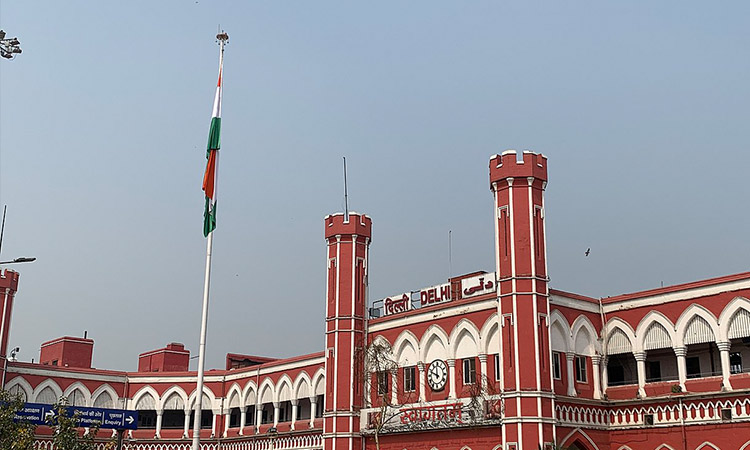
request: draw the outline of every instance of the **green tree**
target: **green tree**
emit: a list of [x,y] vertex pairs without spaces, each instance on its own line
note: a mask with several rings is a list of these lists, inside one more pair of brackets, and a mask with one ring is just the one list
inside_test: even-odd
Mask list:
[[54,417],[48,418],[48,422],[54,431],[53,438],[53,445],[56,450],[96,450],[97,445],[95,440],[99,430],[99,426],[95,424],[89,427],[89,432],[85,434],[81,435],[79,428],[80,420],[78,413],[72,416],[68,415],[67,407],[69,406],[67,398],[63,397],[53,406],[56,413]]
[[14,415],[23,407],[24,401],[22,397],[18,395],[13,395],[4,390],[0,392],[0,448],[11,450],[32,450],[34,441],[35,425],[24,422],[14,422]]

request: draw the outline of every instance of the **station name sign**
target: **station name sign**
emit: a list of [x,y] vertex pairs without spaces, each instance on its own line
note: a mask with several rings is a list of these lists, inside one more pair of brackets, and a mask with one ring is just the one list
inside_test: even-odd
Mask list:
[[479,296],[484,294],[496,292],[496,287],[495,272],[490,273],[486,273],[467,278],[461,280],[461,292],[462,298],[469,298]]

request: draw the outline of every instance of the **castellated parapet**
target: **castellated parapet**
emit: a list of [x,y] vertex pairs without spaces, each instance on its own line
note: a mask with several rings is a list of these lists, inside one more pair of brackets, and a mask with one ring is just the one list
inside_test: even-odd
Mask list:
[[516,179],[532,177],[546,182],[548,178],[547,175],[547,158],[543,154],[526,151],[522,152],[522,160],[517,160],[517,152],[514,150],[508,150],[499,155],[494,155],[490,160],[490,187],[493,183],[510,178]]
[[325,217],[325,238],[329,239],[338,235],[353,235],[362,236],[367,238],[371,238],[372,223],[371,218],[364,214],[353,212],[349,213],[348,221],[346,221],[344,213],[336,213]]

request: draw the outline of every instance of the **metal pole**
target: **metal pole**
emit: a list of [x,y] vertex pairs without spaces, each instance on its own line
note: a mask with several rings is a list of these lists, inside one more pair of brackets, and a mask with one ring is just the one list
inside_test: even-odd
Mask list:
[[124,430],[117,430],[116,450],[122,450],[123,440],[123,436]]
[[[199,344],[199,353],[196,392],[196,407],[194,415],[192,450],[200,450],[200,438],[202,407],[205,361],[205,348],[208,314],[210,283],[211,259],[213,236],[213,230],[208,234],[207,241],[206,261],[204,285],[202,313],[201,332]],[[220,33],[217,37],[220,43],[220,59],[219,63],[220,71],[223,64],[223,55],[225,40]],[[218,172],[218,166],[214,169]]]

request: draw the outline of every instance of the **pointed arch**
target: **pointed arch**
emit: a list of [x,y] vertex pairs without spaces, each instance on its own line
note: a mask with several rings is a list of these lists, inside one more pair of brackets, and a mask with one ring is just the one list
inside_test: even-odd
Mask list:
[[448,335],[439,325],[432,324],[425,332],[420,342],[420,357],[423,362],[427,364],[436,359],[448,359],[448,351],[450,341]]
[[750,450],[750,441],[749,441],[745,443],[739,450]]
[[574,321],[571,330],[572,341],[576,354],[591,356],[595,354],[599,351],[597,340],[598,334],[594,326],[588,318],[583,315],[579,315]]
[[607,349],[606,354],[613,354],[631,353],[634,351],[635,335],[633,330],[629,324],[618,318],[610,320],[607,324],[607,334],[605,344]]
[[[718,319],[719,327],[719,333],[717,336],[717,340],[722,341],[727,341],[734,338],[748,336],[730,336],[730,328],[734,324],[735,326],[735,330],[742,332],[738,334],[747,334],[740,331],[746,331],[747,325],[746,317],[750,314],[750,300],[743,297],[736,297],[731,301],[730,301],[722,311]],[[744,325],[741,330],[736,327],[741,322],[735,322],[738,318],[742,318],[742,324]]]
[[629,446],[625,445],[623,445],[621,446],[616,450],[632,450]]
[[227,397],[230,408],[241,407],[244,399],[242,390],[237,382],[234,382],[230,387],[227,393]]
[[498,326],[497,313],[495,312],[486,320],[479,332],[481,344],[482,345],[481,350],[484,354],[495,354],[500,352],[499,339],[497,332]]
[[[92,400],[94,407],[105,408],[115,408],[118,404],[119,400],[119,396],[112,386],[108,384],[102,384],[91,394]],[[108,400],[112,402],[110,406],[103,406],[108,404]]]
[[248,406],[256,405],[258,398],[258,392],[257,387],[254,381],[249,381],[245,386],[242,392],[243,405]]
[[595,443],[581,428],[575,428],[566,435],[560,442],[560,446],[567,446],[571,444],[580,442],[586,448],[581,450],[599,450],[598,446]]
[[550,315],[550,332],[551,348],[555,351],[566,353],[570,353],[573,349],[572,332],[567,320],[558,309],[553,309]]
[[91,405],[91,394],[87,387],[78,380],[67,387],[62,395],[67,398],[70,405],[73,406],[79,406],[86,407]]
[[695,321],[698,317],[702,319],[713,334],[715,340],[718,335],[719,337],[718,322],[715,316],[703,306],[693,303],[682,312],[675,325],[675,345],[678,347],[682,347],[686,344],[685,335],[689,326],[694,326],[699,325]]
[[275,401],[280,402],[287,401],[292,399],[292,389],[293,383],[291,379],[287,374],[283,374],[279,380],[276,384],[275,395]]
[[398,362],[399,366],[407,366],[416,365],[419,360],[419,343],[415,335],[410,330],[405,330],[395,339],[393,347],[395,351],[394,355],[394,359]]
[[293,390],[293,398],[298,399],[309,398],[312,393],[312,384],[311,380],[309,376],[305,371],[301,371],[294,383]]
[[52,404],[58,401],[63,395],[62,390],[56,382],[50,379],[47,379],[38,384],[33,393],[33,403],[39,403]]
[[450,347],[450,357],[453,359],[462,358],[475,357],[480,353],[481,343],[479,330],[472,322],[463,317],[453,328],[449,337]]
[[187,403],[188,405],[188,397],[183,388],[177,385],[173,385],[164,392],[161,397],[161,401],[159,403],[159,410],[188,410]]
[[[204,385],[203,388],[203,396],[201,402],[201,408],[205,410],[210,408],[214,414],[220,414],[220,409],[216,407],[216,398],[212,391],[208,387]],[[197,403],[197,391],[195,390],[189,395],[189,410],[194,410]]]
[[154,388],[147,385],[138,390],[137,392],[130,401],[131,407],[128,409],[143,410],[155,410],[158,404],[160,397]]
[[261,384],[259,389],[258,404],[273,403],[276,398],[275,387],[269,378],[265,378]]
[[316,373],[313,378],[312,387],[313,385],[313,391],[312,395],[325,395],[325,375],[324,370],[321,366]]
[[652,350],[660,348],[668,348],[663,346],[663,339],[656,339],[662,335],[661,330],[665,331],[669,339],[669,345],[674,347],[675,337],[675,325],[662,313],[658,311],[651,311],[640,321],[636,329],[636,340],[634,344],[634,351],[639,351]]
[[674,448],[666,444],[661,444],[660,446],[655,449],[657,450],[675,450]]
[[711,443],[707,441],[706,441],[696,448],[696,450],[707,450],[711,449],[716,450],[720,450],[720,448]]
[[12,394],[17,392],[22,394],[23,400],[26,402],[31,402],[34,397],[33,396],[34,390],[28,382],[21,376],[17,376],[9,381],[6,385],[6,390]]

